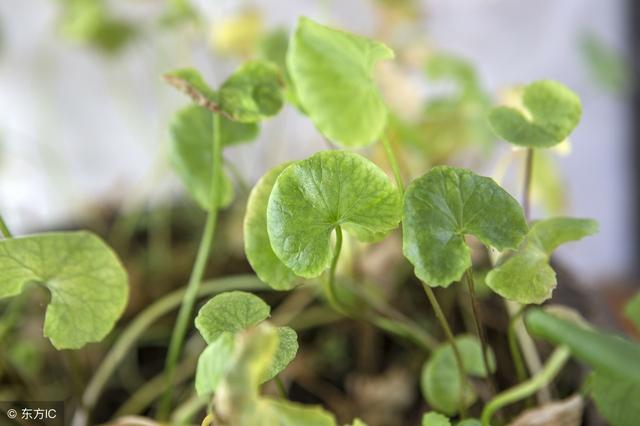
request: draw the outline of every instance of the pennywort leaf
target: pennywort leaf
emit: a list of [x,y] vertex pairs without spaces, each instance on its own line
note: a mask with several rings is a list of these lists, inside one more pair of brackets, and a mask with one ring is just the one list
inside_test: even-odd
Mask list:
[[272,189],[279,175],[290,163],[285,163],[273,169],[263,176],[254,187],[249,196],[244,222],[244,235],[245,253],[250,264],[260,279],[276,290],[289,290],[295,285],[296,276],[293,271],[283,264],[273,251],[267,229],[267,206]]
[[[458,412],[460,406],[461,386],[458,368],[453,350],[449,344],[445,344],[438,347],[423,366],[420,383],[422,392],[426,400],[434,409],[447,415],[452,416]],[[483,361],[481,343],[473,336],[461,336],[456,338],[456,344],[460,352],[465,370],[467,374],[478,377],[486,377],[487,373]],[[468,407],[474,403],[477,396],[470,383],[466,384],[465,389],[464,404]],[[489,351],[489,364],[492,371],[496,368],[493,352]]]
[[439,165],[410,184],[405,194],[404,205],[403,238],[403,251],[406,258],[414,265],[416,276],[431,286],[447,286],[461,278],[465,270],[471,266],[470,250],[464,239],[466,234],[474,235],[486,245],[501,250],[517,247],[526,234],[527,228],[522,209],[516,200],[490,178],[479,176],[469,170]]
[[330,28],[303,17],[299,21],[289,46],[287,61],[288,69],[301,105],[321,133],[331,140],[345,147],[360,147],[370,144],[379,138],[386,124],[387,110],[373,78],[374,66],[378,61],[393,58],[393,51],[383,44],[363,37]]
[[377,241],[398,225],[401,217],[402,200],[399,192],[382,170],[360,155],[342,151],[324,151],[316,154],[309,158],[290,165],[278,177],[271,193],[267,209],[267,226],[272,248],[278,258],[297,275],[308,278],[316,277],[328,268],[332,254],[330,239],[332,231],[339,226],[359,240],[367,242]]
[[198,360],[195,381],[195,386],[198,396],[205,396],[214,393],[220,382],[227,372],[232,361],[231,357],[233,353],[235,344],[235,337],[233,333],[224,332],[215,340],[207,346],[200,356]]
[[167,73],[163,76],[164,80],[191,98],[195,104],[216,113],[223,113],[218,104],[219,102],[216,93],[203,78],[199,71],[190,67],[175,70]]
[[636,381],[610,376],[601,372],[595,372],[593,376],[591,395],[599,411],[606,420],[613,426],[636,426],[640,417],[640,381]]
[[557,283],[555,272],[549,264],[549,259],[553,251],[559,246],[567,242],[575,241],[598,232],[598,224],[593,220],[562,217],[558,217],[536,222],[531,227],[526,239],[515,254],[492,270],[487,276],[486,282],[489,287],[504,298],[524,304],[534,303],[539,304],[551,297],[552,292]]
[[102,340],[109,332],[125,308],[128,296],[127,274],[116,255],[99,237],[87,232],[68,232],[41,234],[13,239],[0,240],[0,299],[14,296],[20,293],[30,284],[38,284],[47,288],[52,296],[45,315],[44,328],[44,336],[49,338],[56,349],[78,349],[88,343]]
[[565,86],[557,82],[549,80],[541,80],[530,84],[524,88],[522,99],[522,108],[502,106],[493,109],[489,116],[490,125],[498,136],[513,144],[533,148],[543,148],[555,145],[566,139],[577,125],[581,117],[582,111],[580,100],[576,94]]
[[422,426],[451,426],[449,418],[439,413],[435,412],[430,412],[423,415],[421,423]]

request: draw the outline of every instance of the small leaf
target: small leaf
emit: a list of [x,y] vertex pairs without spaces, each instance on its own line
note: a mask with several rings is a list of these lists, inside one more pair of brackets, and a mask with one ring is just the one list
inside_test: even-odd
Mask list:
[[0,241],[0,299],[17,295],[30,283],[42,284],[50,291],[51,297],[44,321],[44,336],[49,338],[57,349],[79,349],[87,343],[100,341],[108,334],[125,308],[128,296],[127,274],[116,255],[99,237],[87,232],[69,232],[42,234]]
[[270,194],[278,176],[290,163],[285,163],[271,170],[260,179],[251,192],[248,200],[244,222],[244,239],[246,256],[253,269],[261,280],[277,290],[288,290],[295,286],[296,275],[279,260],[272,248],[267,229],[267,208]]
[[218,104],[218,97],[215,92],[205,81],[199,72],[193,68],[183,68],[166,73],[163,77],[165,81],[173,86],[180,91],[187,95],[198,105],[212,112],[218,113],[222,113],[221,109]]
[[528,236],[514,255],[495,268],[487,275],[486,282],[489,287],[504,298],[524,304],[534,303],[539,304],[551,297],[552,292],[557,283],[555,272],[548,263],[552,253],[559,245],[572,241],[576,241],[597,232],[598,226],[594,220],[559,217],[537,222],[531,226]]
[[[421,377],[421,386],[422,392],[428,403],[435,409],[447,415],[452,416],[458,412],[461,389],[459,372],[453,350],[449,344],[445,344],[438,347],[424,365]],[[475,337],[467,336],[456,337],[456,344],[460,353],[467,374],[479,377],[486,377],[487,373],[483,361],[481,344]],[[465,406],[471,406],[475,401],[477,396],[470,382],[467,382],[465,388]],[[493,352],[489,350],[489,364],[492,371],[496,368]]]
[[278,258],[297,275],[310,278],[320,275],[329,265],[332,254],[330,239],[332,232],[338,225],[360,241],[371,242],[379,240],[399,223],[401,216],[401,195],[381,169],[360,155],[342,151],[324,151],[289,166],[279,175],[270,197],[267,212],[268,231],[272,247]]
[[272,379],[289,365],[296,355],[299,347],[296,333],[291,327],[277,327],[278,341],[278,345],[274,357],[273,362],[260,382],[265,382]]
[[502,250],[509,248],[516,248],[527,232],[527,228],[522,209],[516,200],[491,179],[479,176],[468,170],[439,165],[410,184],[405,194],[403,232],[403,249],[405,257],[415,266],[415,275],[429,285],[446,287],[461,278],[465,270],[471,266],[470,250],[464,239],[465,234],[471,234],[477,237],[486,245]]
[[[190,105],[176,113],[170,125],[171,141],[169,155],[173,168],[183,181],[189,192],[203,209],[208,210],[212,207],[211,177],[213,160],[213,120],[212,113],[196,105]],[[221,118],[221,141],[223,145],[228,145],[253,138],[257,132],[255,125],[236,123]],[[222,183],[221,190],[217,195],[217,203],[222,207],[228,206],[233,200],[233,188],[227,174],[222,171],[221,176]]]
[[226,374],[231,363],[235,342],[235,337],[232,333],[223,332],[217,339],[207,346],[198,359],[195,382],[195,386],[198,396],[206,396],[214,393],[218,385]]
[[495,133],[500,137],[513,144],[533,148],[543,148],[555,145],[566,139],[577,125],[581,118],[582,110],[579,97],[573,92],[562,84],[549,80],[540,80],[525,87],[522,99],[522,110],[511,107],[502,106],[493,109],[489,116],[489,121]]
[[361,147],[378,140],[385,127],[387,114],[387,110],[373,78],[373,70],[376,63],[381,60],[393,58],[393,51],[383,44],[369,39],[327,27],[303,17],[299,21],[290,43],[287,60],[288,69],[295,86],[298,98],[302,106],[321,133],[331,140],[345,147]]
[[422,420],[422,426],[451,426],[450,419],[445,416],[439,413],[435,412],[430,412],[423,415]]
[[276,115],[283,105],[282,92],[283,81],[279,69],[273,64],[267,61],[253,60],[245,63],[228,78],[220,88],[219,98],[221,107],[224,112],[236,121],[247,123],[256,122],[264,118]]
[[592,387],[592,396],[598,410],[611,426],[636,426],[640,417],[640,381],[634,381],[611,377],[606,374],[597,371],[593,376]]
[[199,331],[207,343],[212,343],[224,332],[236,333],[261,322],[270,316],[270,307],[260,298],[250,293],[239,291],[233,291],[220,294],[214,297],[205,304],[200,310],[195,321],[196,327]]
[[640,291],[627,303],[624,309],[624,312],[627,318],[632,321],[638,331],[640,331]]

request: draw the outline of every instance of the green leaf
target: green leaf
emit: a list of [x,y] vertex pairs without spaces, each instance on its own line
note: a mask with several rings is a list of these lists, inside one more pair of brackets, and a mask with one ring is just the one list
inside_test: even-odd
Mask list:
[[262,324],[257,327],[239,336],[239,340],[226,376],[220,385],[215,402],[217,412],[225,424],[238,425],[267,426],[275,425],[284,426],[335,426],[336,422],[333,416],[319,407],[306,406],[285,401],[261,397],[258,392],[258,387],[262,378],[273,361],[278,345],[278,333],[273,327],[267,324]]
[[[208,210],[212,207],[211,190],[211,178],[213,159],[213,121],[212,113],[196,105],[190,105],[177,112],[173,118],[170,127],[171,140],[169,156],[173,167],[193,197],[203,209]],[[231,122],[221,117],[221,141],[223,145],[229,145],[254,138],[257,133],[257,126]],[[217,203],[222,207],[228,206],[233,200],[233,188],[226,173],[221,172],[222,189],[217,195]]]
[[527,228],[522,209],[516,200],[490,178],[479,176],[468,170],[445,166],[439,166],[412,182],[407,189],[404,200],[403,249],[405,257],[414,265],[416,276],[430,286],[447,286],[461,278],[463,274],[471,265],[470,250],[464,238],[467,233],[478,237],[485,245],[501,250],[517,247],[526,234]]
[[182,68],[166,73],[163,77],[165,81],[173,86],[180,91],[187,95],[198,105],[212,112],[222,113],[221,109],[218,104],[218,97],[216,93],[205,81],[199,72],[193,68]]
[[360,419],[358,418],[356,418],[350,426],[367,426],[367,424]]
[[494,108],[489,116],[490,125],[498,136],[513,144],[533,148],[541,148],[553,146],[565,140],[577,125],[581,118],[582,110],[579,97],[569,89],[560,83],[549,80],[543,80],[532,83],[525,87],[522,98],[522,109],[503,106]]
[[371,242],[379,240],[400,222],[402,201],[399,191],[389,180],[387,175],[375,165],[360,155],[342,151],[324,151],[289,166],[279,175],[270,197],[267,212],[267,226],[272,247],[277,257],[297,275],[310,278],[320,275],[329,265],[332,255],[330,240],[332,232],[338,225],[360,241]]
[[467,61],[459,57],[444,53],[437,53],[429,56],[426,65],[425,70],[428,77],[433,80],[448,79],[454,80],[460,87],[463,95],[468,96],[477,92],[479,89],[476,73],[472,65]]
[[286,64],[286,60],[289,43],[289,35],[286,29],[279,28],[266,35],[259,45],[257,54],[262,59],[270,61],[278,66],[285,80],[284,98],[290,103],[302,111],[302,108],[298,99],[288,70]]
[[289,365],[296,355],[299,347],[296,333],[291,327],[277,327],[278,341],[278,345],[271,365],[265,374],[262,378],[261,382],[265,382],[272,379]]
[[244,240],[246,256],[253,269],[261,280],[277,290],[288,290],[294,287],[296,279],[296,275],[282,263],[273,251],[267,229],[267,208],[270,194],[278,176],[290,163],[285,163],[271,170],[260,179],[251,192],[248,200],[244,222]]
[[[452,347],[448,343],[438,347],[424,365],[421,376],[421,390],[428,403],[435,409],[447,415],[452,416],[458,412],[461,389],[459,372]],[[486,377],[487,373],[483,361],[481,343],[473,336],[461,336],[456,338],[456,344],[460,352],[466,373],[473,376]],[[477,395],[468,381],[465,387],[465,406],[470,406],[475,402]],[[492,350],[488,353],[490,369],[495,370],[495,360]]]
[[374,66],[378,61],[393,58],[393,51],[383,44],[369,39],[323,26],[303,17],[299,21],[290,43],[287,60],[288,69],[295,86],[298,98],[302,106],[321,133],[331,140],[345,147],[361,147],[376,141],[385,129],[387,110],[373,77]]
[[33,283],[45,286],[52,296],[44,320],[44,336],[49,338],[56,349],[78,349],[87,343],[100,341],[108,334],[125,308],[128,296],[127,273],[115,254],[99,237],[87,232],[68,232],[43,234],[0,241],[0,299],[18,295],[29,284]]
[[255,60],[245,63],[228,78],[220,88],[219,96],[220,106],[224,112],[236,121],[248,123],[259,121],[264,118],[277,114],[283,105],[282,92],[283,81],[279,69],[273,64],[267,61]]
[[435,412],[430,412],[423,415],[422,420],[422,426],[451,426],[450,419],[445,416],[439,413]]
[[581,36],[580,43],[580,49],[584,60],[594,82],[598,84],[601,88],[605,89],[617,95],[622,95],[625,91],[629,89],[633,80],[633,71],[622,54],[608,45],[599,37],[594,33],[586,33]]
[[569,347],[573,356],[587,364],[597,371],[620,380],[629,381],[640,383],[640,344],[626,340],[618,336],[604,333],[593,329],[589,329],[546,312],[541,309],[529,309],[525,315],[525,321],[528,329],[531,334],[557,345],[563,344]]
[[548,263],[552,253],[559,245],[586,237],[597,232],[598,226],[594,220],[559,217],[540,221],[531,226],[528,236],[516,253],[494,269],[487,275],[486,282],[489,287],[504,298],[524,304],[539,304],[550,298],[553,290],[557,284],[555,272]]
[[224,332],[236,333],[252,326],[256,325],[270,316],[270,307],[260,298],[250,293],[239,291],[233,291],[220,294],[214,297],[205,304],[200,310],[195,320],[196,327],[199,331],[207,343],[212,343]]
[[624,312],[627,318],[633,322],[638,331],[640,331],[640,291],[625,305]]
[[592,386],[592,396],[599,411],[611,426],[636,426],[640,417],[640,381],[632,381],[611,377],[604,373],[596,372],[593,377]]
[[226,374],[231,363],[235,344],[234,335],[230,333],[223,332],[220,336],[205,348],[198,360],[195,382],[195,386],[198,396],[205,396],[214,393],[220,382]]

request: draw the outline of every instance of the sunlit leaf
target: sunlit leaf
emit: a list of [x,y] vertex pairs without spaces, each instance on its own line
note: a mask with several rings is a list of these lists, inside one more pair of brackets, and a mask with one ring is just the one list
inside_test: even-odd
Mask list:
[[[461,388],[460,377],[458,368],[452,347],[448,344],[442,344],[431,356],[423,366],[421,378],[421,387],[423,395],[431,406],[436,410],[450,416],[458,412],[460,405]],[[479,377],[486,377],[487,373],[483,361],[481,344],[475,337],[467,336],[456,337],[456,344],[461,355],[465,370],[468,375]],[[468,380],[465,386],[464,404],[468,407],[474,403],[477,396],[471,384]],[[490,368],[495,370],[495,361],[493,352],[489,351],[488,355]]]
[[100,341],[108,334],[125,308],[128,295],[127,274],[114,252],[99,237],[87,232],[67,232],[35,235],[21,238],[0,240],[0,299],[17,295],[23,291],[29,284],[37,284],[46,287],[51,295],[44,322],[44,335],[49,338],[57,349],[77,349],[90,342]]
[[598,226],[594,220],[559,217],[536,222],[532,225],[526,238],[516,253],[494,269],[487,275],[486,282],[489,287],[504,298],[524,304],[534,303],[539,304],[551,297],[553,290],[557,286],[556,274],[549,264],[549,260],[552,253],[557,247],[565,243],[578,240],[597,232]]
[[415,275],[429,285],[445,287],[460,279],[466,269],[471,266],[470,249],[465,242],[464,238],[467,233],[477,237],[486,245],[501,250],[508,248],[516,248],[527,232],[527,228],[522,209],[516,200],[490,178],[479,176],[468,170],[444,166],[440,166],[433,169],[410,184],[405,193],[403,231],[403,249],[405,257],[415,266]]
[[450,419],[445,416],[439,413],[435,412],[430,412],[423,415],[421,425],[424,426],[451,426]]
[[582,110],[579,97],[573,92],[562,84],[549,80],[541,80],[533,83],[525,87],[522,97],[522,108],[518,109],[513,107],[501,106],[493,109],[489,116],[490,124],[497,135],[507,141],[516,145],[534,148],[541,148],[553,146],[565,140],[577,125],[580,120]]
[[339,226],[359,240],[368,242],[377,241],[398,225],[401,217],[402,200],[399,191],[384,172],[368,160],[357,154],[341,151],[324,151],[289,166],[280,174],[270,196],[267,213],[268,232],[273,250],[279,259],[297,275],[310,278],[320,275],[329,265],[332,255],[330,240],[332,231]]
[[267,208],[270,194],[278,176],[290,163],[285,163],[273,169],[263,176],[252,190],[248,200],[244,223],[244,233],[245,253],[250,264],[260,279],[275,289],[280,290],[287,290],[293,288],[297,276],[283,264],[273,251],[267,229]]
[[302,106],[321,133],[331,140],[343,146],[352,147],[359,147],[367,145],[377,140],[385,128],[387,111],[373,77],[374,66],[378,61],[393,58],[393,51],[383,44],[369,39],[323,26],[303,17],[299,21],[290,43],[287,60],[289,72],[294,83],[298,99]]

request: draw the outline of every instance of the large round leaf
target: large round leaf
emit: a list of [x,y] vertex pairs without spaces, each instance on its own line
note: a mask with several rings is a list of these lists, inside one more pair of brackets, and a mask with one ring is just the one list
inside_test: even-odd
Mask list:
[[558,144],[567,138],[580,121],[582,110],[579,97],[565,86],[557,82],[549,80],[543,80],[532,83],[525,87],[522,97],[522,109],[503,106],[492,109],[489,118],[490,124],[497,135],[509,142],[517,145],[535,148],[549,147]]
[[479,176],[469,170],[444,166],[440,166],[433,169],[410,184],[405,195],[403,231],[403,249],[405,257],[415,266],[415,275],[429,285],[445,287],[461,278],[465,270],[471,266],[470,250],[464,239],[466,234],[474,235],[487,245],[502,250],[508,248],[516,248],[526,234],[527,228],[522,209],[516,200],[490,178]]
[[341,151],[325,151],[291,165],[280,174],[270,196],[267,212],[268,232],[273,250],[279,259],[297,275],[310,278],[320,275],[329,265],[332,254],[330,239],[332,231],[339,226],[361,241],[376,242],[399,224],[402,201],[399,191],[389,180],[387,175],[373,163],[358,154]]
[[57,349],[77,349],[90,342],[100,341],[110,331],[125,308],[128,295],[127,274],[114,252],[99,237],[87,232],[70,232],[43,234],[0,241],[0,299],[18,295],[28,283],[36,283],[44,286],[51,292],[51,299],[45,316],[44,333]]
[[303,17],[299,21],[288,50],[287,65],[299,100],[303,108],[320,131],[329,139],[341,145],[349,147],[360,147],[373,142],[380,137],[386,123],[387,110],[373,78],[373,69],[376,62],[393,57],[393,51],[383,44],[369,39],[323,26]]
[[248,200],[244,223],[244,235],[245,253],[250,264],[260,279],[275,289],[280,290],[289,290],[295,285],[296,276],[290,269],[283,264],[273,251],[267,229],[267,206],[272,189],[279,175],[290,163],[285,163],[273,169],[261,178],[252,190]]

